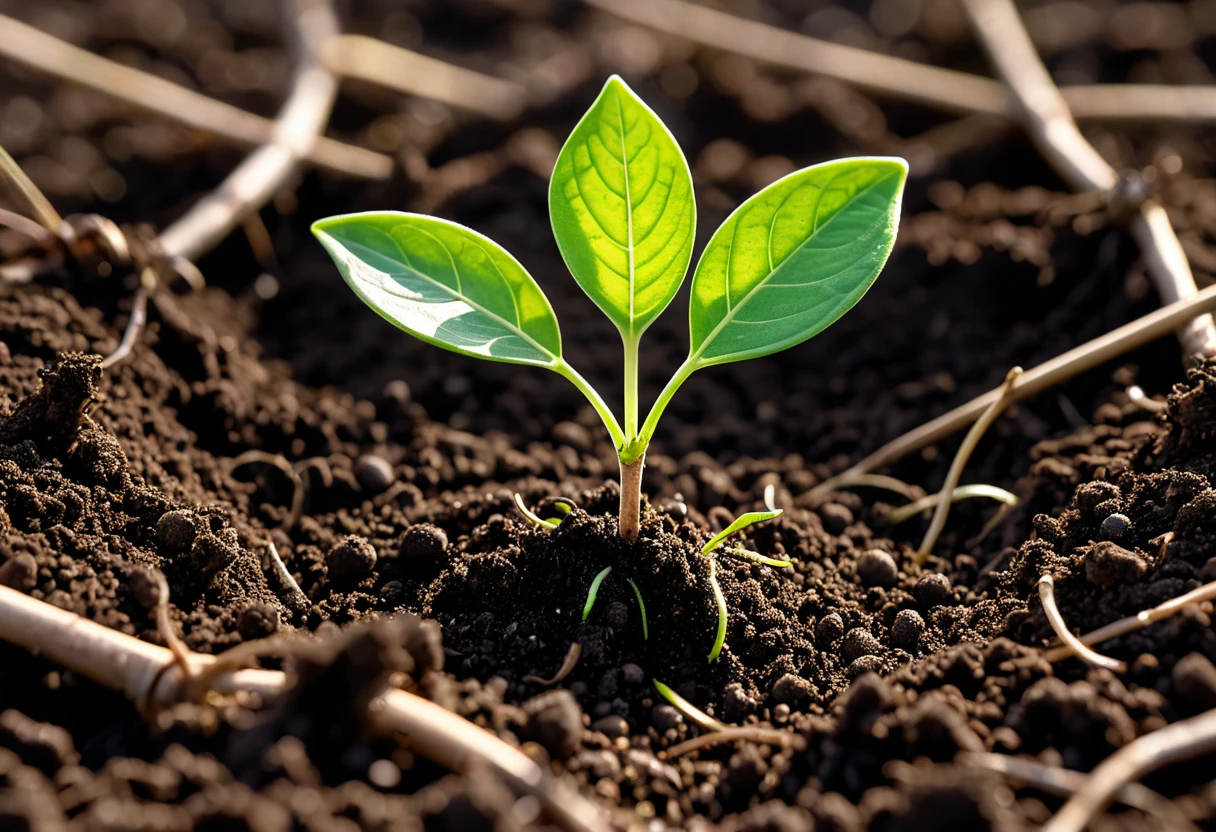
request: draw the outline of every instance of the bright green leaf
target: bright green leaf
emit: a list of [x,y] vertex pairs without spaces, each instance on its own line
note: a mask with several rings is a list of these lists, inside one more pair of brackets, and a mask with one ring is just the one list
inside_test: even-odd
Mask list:
[[907,165],[898,158],[855,158],[813,166],[788,175],[759,192],[734,211],[711,238],[694,274],[690,301],[691,369],[767,355],[791,347],[817,334],[848,311],[867,291],[883,267],[894,243]]
[[754,524],[776,518],[784,512],[781,508],[772,510],[748,512],[738,517],[726,528],[711,539],[701,550],[701,554],[707,554],[719,546],[726,538],[735,533]]
[[394,325],[427,342],[460,353],[492,360],[554,368],[561,363],[561,339],[555,314],[536,282],[511,255],[492,241],[472,230],[441,219],[400,212],[375,212],[332,217],[314,223],[312,229],[336,263],[344,279],[364,302]]
[[561,149],[551,181],[549,197],[552,226],[563,257],[577,282],[627,338],[636,338],[666,308],[682,282],[690,261],[695,225],[695,204],[688,165],[677,143],[658,117],[618,77],[613,76]]

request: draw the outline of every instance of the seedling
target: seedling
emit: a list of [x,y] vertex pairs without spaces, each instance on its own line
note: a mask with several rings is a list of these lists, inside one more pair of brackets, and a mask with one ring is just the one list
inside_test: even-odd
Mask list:
[[560,151],[549,189],[551,221],[560,251],[575,280],[620,330],[624,351],[623,425],[598,393],[564,358],[557,319],[544,293],[523,266],[500,246],[473,230],[442,219],[401,212],[372,212],[329,217],[312,226],[356,295],[389,321],[428,343],[473,357],[546,368],[573,382],[599,414],[615,446],[621,471],[619,531],[630,542],[639,535],[641,478],[647,448],[665,408],[685,380],[698,369],[773,354],[809,339],[839,318],[863,296],[884,266],[895,238],[907,164],[899,158],[853,158],[806,167],[775,182],[741,204],[712,235],[692,277],[689,313],[690,351],[641,422],[638,397],[639,346],[643,333],[670,303],[683,281],[691,259],[696,217],[692,180],[684,155],[666,127],[620,78],[613,76]]

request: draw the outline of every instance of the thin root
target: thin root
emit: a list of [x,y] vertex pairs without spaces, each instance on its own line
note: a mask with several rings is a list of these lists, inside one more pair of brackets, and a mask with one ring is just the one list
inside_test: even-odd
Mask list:
[[532,674],[524,676],[522,681],[529,682],[545,686],[550,686],[556,684],[566,678],[576,667],[581,657],[582,648],[580,642],[574,641],[571,645],[560,667],[552,678],[544,679]]
[[[986,768],[1059,797],[1068,797],[1083,788],[1088,778],[1085,773],[1046,764],[1033,759],[986,752],[963,752],[955,759],[960,765]],[[1198,828],[1175,804],[1158,793],[1138,783],[1127,783],[1113,795],[1119,802],[1160,818],[1168,829],[1183,832],[1198,832]]]
[[[101,368],[107,369],[117,364],[126,358],[132,351],[146,323],[149,288],[142,283],[134,295],[130,316],[125,330],[119,345],[116,350],[101,361]],[[145,273],[151,271],[146,269]]]
[[1132,385],[1127,388],[1126,393],[1130,401],[1138,407],[1151,413],[1159,413],[1164,412],[1167,408],[1167,404],[1156,400],[1149,397],[1141,387],[1137,385]]
[[[1018,501],[1017,497],[1007,490],[994,486],[983,484],[975,484],[956,487],[950,497],[951,504],[965,499],[986,498],[995,500],[1005,505],[1016,505]],[[887,522],[893,525],[902,523],[917,515],[929,510],[939,503],[942,496],[938,493],[923,497],[905,505],[894,508],[887,514]]]
[[1141,737],[1122,747],[1094,769],[1084,784],[1043,828],[1042,832],[1081,832],[1116,796],[1123,787],[1168,764],[1190,759],[1216,750],[1216,710],[1210,710],[1197,716],[1180,721]]
[[310,602],[282,560],[273,541],[268,540],[267,543],[271,564],[283,587],[294,603],[290,606],[294,606],[300,611],[307,610],[310,606]]
[[666,750],[663,754],[669,760],[695,750],[717,744],[738,741],[747,741],[777,746],[785,748],[805,748],[805,740],[800,736],[791,732],[750,726],[726,727],[710,733],[706,733],[682,742]]
[[1054,580],[1050,574],[1044,574],[1039,580],[1039,593],[1048,621],[1059,638],[1083,661],[1092,666],[1111,670],[1121,674],[1128,670],[1125,662],[1101,655],[1089,647],[1069,630],[1056,604],[1054,596]]
[[285,530],[290,529],[298,520],[302,512],[306,487],[305,483],[296,470],[281,454],[272,454],[255,449],[244,452],[232,460],[229,470],[230,475],[238,468],[248,464],[258,462],[273,466],[283,472],[293,482],[293,494],[289,511],[279,527]]
[[983,435],[988,428],[1012,401],[1011,394],[1023,372],[1022,367],[1014,367],[1008,373],[998,396],[988,407],[967,433],[954,458],[942,488],[938,494],[938,503],[931,522],[915,557],[915,564],[922,565],[935,545],[940,534],[944,528],[951,504],[951,499],[966,463]]
[[925,496],[924,490],[919,487],[890,476],[868,473],[857,473],[850,475],[843,475],[826,480],[820,487],[826,486],[830,483],[831,487],[826,490],[814,492],[816,499],[821,499],[831,492],[856,487],[866,487],[882,489],[899,494],[909,500],[918,500]]
[[[1094,645],[1146,627],[1150,624],[1171,617],[1189,606],[1203,602],[1216,600],[1216,580],[1150,609],[1118,620],[1082,636],[1077,640],[1084,645]],[[1043,655],[1048,662],[1056,662],[1074,656],[1074,649],[1067,644],[1050,649]]]

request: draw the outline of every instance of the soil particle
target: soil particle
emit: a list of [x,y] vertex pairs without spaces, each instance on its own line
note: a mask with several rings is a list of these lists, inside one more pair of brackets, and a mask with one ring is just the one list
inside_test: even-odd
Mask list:
[[156,525],[156,541],[164,557],[171,557],[185,553],[191,549],[198,531],[198,521],[193,512],[186,510],[174,510],[163,513]]
[[354,475],[361,487],[370,494],[375,495],[384,492],[395,480],[394,472],[390,463],[381,456],[372,454],[366,454],[360,456],[355,462],[353,468]]
[[898,568],[893,558],[885,551],[872,549],[864,552],[858,560],[857,572],[863,584],[868,587],[891,587],[898,579]]
[[1146,560],[1137,554],[1109,541],[1102,541],[1093,545],[1084,556],[1086,578],[1092,583],[1104,588],[1121,583],[1134,583],[1148,571],[1149,566]]
[[845,636],[841,651],[842,656],[845,662],[850,663],[863,656],[874,655],[882,651],[882,646],[878,639],[865,628],[858,627],[851,630]]
[[1197,712],[1206,711],[1216,706],[1216,668],[1207,657],[1199,653],[1190,653],[1179,660],[1175,665],[1172,672],[1172,680],[1174,688],[1182,699]]
[[428,523],[423,523],[409,527],[401,537],[398,549],[399,557],[405,562],[425,568],[442,566],[446,561],[445,555],[448,545],[447,535],[442,529]]
[[521,708],[528,718],[523,730],[524,736],[537,742],[546,749],[554,759],[564,759],[572,755],[579,746],[583,730],[583,713],[577,701],[569,691],[560,689],[543,693],[524,703]]
[[23,591],[30,590],[37,582],[37,564],[33,556],[22,551],[0,565],[0,585]]
[[328,577],[335,583],[346,584],[355,582],[371,572],[375,566],[377,559],[376,550],[368,540],[356,535],[350,535],[337,542],[327,553],[325,559]]
[[952,589],[950,579],[945,575],[938,573],[927,573],[918,579],[913,589],[913,594],[918,604],[925,609],[941,606],[950,603],[953,599]]
[[819,509],[818,513],[824,529],[829,535],[841,535],[853,522],[853,513],[845,506],[838,503],[828,503]]
[[1100,526],[1100,532],[1104,539],[1110,541],[1120,541],[1131,532],[1132,528],[1131,520],[1125,515],[1118,513],[1113,513],[1106,517],[1102,522]]
[[915,652],[926,629],[925,621],[919,613],[911,609],[905,609],[897,613],[891,629],[891,640],[893,645],[911,653]]

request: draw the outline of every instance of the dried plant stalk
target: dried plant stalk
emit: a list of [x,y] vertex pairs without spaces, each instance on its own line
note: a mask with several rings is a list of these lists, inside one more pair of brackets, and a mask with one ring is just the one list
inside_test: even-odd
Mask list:
[[[1022,109],[1022,121],[1038,150],[1074,190],[1114,192],[1121,182],[1118,174],[1081,134],[1065,100],[1047,72],[1011,0],[964,0],[963,6],[978,37]],[[1141,249],[1147,270],[1163,302],[1170,303],[1193,296],[1198,291],[1187,258],[1163,208],[1152,200],[1144,202],[1128,226]],[[1216,354],[1216,323],[1209,314],[1189,322],[1178,335],[1187,356],[1207,357]]]
[[[990,79],[821,40],[682,0],[584,0],[587,4],[624,19],[721,50],[740,54],[770,64],[813,73],[848,83],[875,94],[914,102],[954,113],[988,115],[1020,120],[1022,115],[1018,103],[1005,85]],[[1209,123],[1216,120],[1216,87],[1118,84],[1063,87],[1060,91],[1077,118],[1098,121],[1124,121]]]
[[1081,832],[1114,798],[1121,788],[1166,765],[1216,751],[1216,708],[1197,716],[1174,723],[1137,739],[1117,751],[1096,767],[1083,785],[1043,828],[1041,832]]
[[[215,656],[188,653],[192,674],[184,674],[170,650],[137,639],[0,585],[0,638],[39,654],[105,686],[120,690],[136,702],[163,706],[173,704],[189,686],[189,676],[200,674],[217,661]],[[596,808],[565,783],[550,776],[525,755],[461,717],[425,699],[398,689],[386,689],[369,703],[370,716],[387,732],[406,734],[420,754],[458,772],[484,765],[513,786],[535,796],[550,816],[571,832],[606,832],[606,825]],[[255,693],[270,702],[287,690],[289,679],[282,671],[242,669],[219,672],[211,680],[211,689],[224,694],[246,691]]]
[[[1216,309],[1216,285],[1204,288],[1192,297],[1172,303],[1058,356],[1025,372],[1010,397],[1010,401],[1020,401],[1067,380],[1160,337],[1170,334],[1200,314]],[[869,473],[936,442],[971,424],[1001,395],[1001,388],[995,388],[891,441],[845,471],[819,484],[809,492],[813,499],[835,490],[839,482],[847,482],[858,475]]]
[[[70,44],[14,19],[0,14],[0,55],[35,70],[49,74],[73,84],[111,96],[139,109],[154,113],[239,146],[251,146],[273,142],[275,133],[275,121],[245,111],[154,75],[102,57]],[[393,164],[391,157],[321,136],[307,155],[308,160],[319,167],[348,176],[383,179],[391,175]]]

